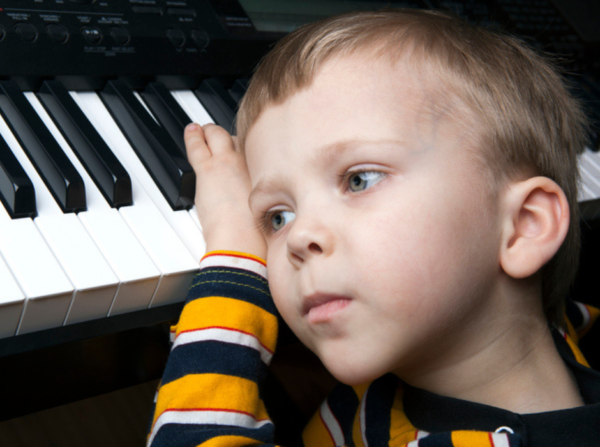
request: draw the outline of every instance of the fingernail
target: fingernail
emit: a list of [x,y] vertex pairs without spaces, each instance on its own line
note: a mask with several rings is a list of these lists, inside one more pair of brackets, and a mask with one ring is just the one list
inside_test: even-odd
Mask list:
[[185,131],[188,132],[195,131],[200,127],[195,123],[191,123],[187,125]]

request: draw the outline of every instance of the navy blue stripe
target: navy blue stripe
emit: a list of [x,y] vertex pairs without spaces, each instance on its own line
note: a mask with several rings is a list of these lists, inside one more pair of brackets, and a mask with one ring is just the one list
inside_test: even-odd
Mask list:
[[193,301],[197,299],[212,296],[222,296],[236,299],[254,304],[259,307],[274,315],[278,315],[268,287],[267,281],[259,275],[245,270],[220,267],[211,267],[202,270],[195,276],[190,289],[188,293],[187,302]]
[[366,398],[365,416],[366,434],[366,438],[369,445],[385,445],[389,442],[390,436],[391,412],[399,383],[399,379],[392,374],[387,374],[376,380],[369,386]]
[[349,386],[339,383],[328,396],[327,401],[333,414],[341,426],[346,444],[350,447],[354,445],[352,438],[352,431],[354,419],[356,415],[358,407],[360,403],[358,398],[353,388]]
[[572,299],[567,299],[565,302],[565,312],[568,319],[576,330],[583,324],[584,318],[579,307],[575,303]]
[[203,341],[177,346],[171,353],[163,375],[162,384],[165,385],[186,375],[193,374],[215,373],[240,377],[262,384],[266,376],[267,366],[262,362],[259,351],[248,347],[215,341]]
[[150,414],[150,417],[148,421],[148,426],[146,432],[148,435],[152,429],[153,417],[155,415],[156,409],[156,403],[153,395],[153,401],[151,411],[149,414]]
[[[179,424],[165,424],[156,435],[151,445],[153,447],[194,447],[214,437],[228,435],[244,436],[265,443],[269,443],[273,442],[273,424],[268,424],[258,429],[249,429],[231,426],[211,425]],[[264,447],[275,446],[272,444],[265,444]]]
[[441,433],[432,434],[426,437],[419,440],[419,447],[453,447],[453,443],[451,439],[451,432],[447,432]]

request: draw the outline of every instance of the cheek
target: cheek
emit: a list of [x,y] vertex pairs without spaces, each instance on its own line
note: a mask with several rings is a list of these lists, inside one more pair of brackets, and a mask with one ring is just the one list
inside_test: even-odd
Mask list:
[[276,306],[281,315],[289,324],[287,316],[290,312],[292,303],[291,302],[292,293],[290,281],[289,264],[285,251],[282,251],[281,247],[276,244],[269,245],[267,256],[267,267],[269,286],[270,291]]

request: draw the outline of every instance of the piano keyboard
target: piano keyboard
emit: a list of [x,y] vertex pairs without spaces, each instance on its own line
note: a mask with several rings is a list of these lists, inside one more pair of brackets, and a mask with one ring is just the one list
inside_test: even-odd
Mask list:
[[[35,206],[15,194],[8,196],[12,188],[2,187],[3,202],[11,204],[13,209],[25,209],[27,216],[13,218],[6,207],[0,207],[0,282],[3,286],[0,298],[0,337],[7,337],[183,301],[190,282],[205,251],[202,229],[195,210],[189,184],[177,187],[177,175],[188,174],[189,166],[170,173],[152,172],[153,164],[168,156],[184,165],[182,130],[187,123],[193,121],[202,124],[213,122],[211,115],[191,90],[168,90],[157,82],[151,87],[160,91],[165,108],[154,101],[156,96],[135,93],[124,84],[115,82],[102,92],[69,92],[62,102],[69,102],[70,114],[78,116],[80,137],[108,151],[124,172],[121,186],[125,191],[130,184],[130,193],[120,192],[126,204],[117,207],[118,201],[111,200],[117,193],[117,185],[108,188],[75,153],[76,131],[66,132],[68,120],[51,118],[43,93],[21,92],[16,85],[3,80],[0,84],[0,148],[5,152],[9,150],[32,184],[35,192]],[[53,141],[81,178],[85,189],[85,205],[77,212],[68,212],[48,186],[50,176],[40,162],[37,169],[22,146],[32,138],[24,119],[34,120],[28,127],[43,125]],[[578,201],[588,203],[600,197],[600,153],[586,149],[579,159],[582,178]],[[14,109],[3,96],[8,90],[25,100],[28,112],[16,117]],[[65,89],[54,81],[44,85],[40,92]],[[118,90],[127,99],[116,97],[106,100],[106,89]],[[162,181],[171,181],[170,190],[155,181],[162,175]],[[6,160],[1,160],[5,173],[10,170]],[[152,156],[154,160],[145,160],[143,156]]]
[[[92,320],[183,301],[205,249],[201,226],[192,203],[194,183],[176,182],[189,173],[181,137],[183,126],[192,121],[202,124],[213,122],[211,115],[191,90],[168,90],[158,82],[154,86],[168,102],[168,108],[157,105],[149,94],[138,95],[121,82],[108,83],[104,92],[68,92],[69,112],[83,122],[87,120],[93,130],[81,124],[77,129],[67,129],[68,118],[57,116],[44,92],[65,89],[55,81],[43,86],[39,92],[22,92],[11,81],[0,81],[0,146],[6,156],[8,148],[35,189],[35,205],[6,182],[18,183],[5,156],[0,157],[0,166],[4,171],[0,184],[3,202],[13,207],[0,206],[0,283],[3,287],[0,299],[0,337],[7,337]],[[50,133],[37,149],[50,153],[55,145],[81,178],[85,191],[85,204],[76,205],[75,212],[65,212],[65,191],[52,191],[52,174],[38,158],[30,157],[23,146],[31,143],[35,136],[30,129],[41,125]],[[102,141],[130,179],[131,195],[130,203],[117,207],[110,194],[114,195],[118,185],[107,187],[76,152],[101,146]],[[160,163],[164,171],[165,159],[174,163],[170,172],[153,172],[152,167]],[[112,96],[111,87],[116,87],[126,98]],[[8,90],[18,107],[8,104]],[[21,218],[13,209],[28,209]],[[85,149],[76,149],[78,140]],[[26,185],[20,185],[21,190],[26,191]]]

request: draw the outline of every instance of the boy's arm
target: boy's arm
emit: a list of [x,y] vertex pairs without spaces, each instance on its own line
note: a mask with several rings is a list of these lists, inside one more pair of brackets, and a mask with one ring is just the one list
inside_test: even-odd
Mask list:
[[157,396],[148,445],[156,446],[195,445],[210,441],[207,445],[232,446],[267,444],[272,443],[274,428],[267,415],[260,391],[277,341],[277,314],[268,290],[265,262],[259,258],[243,253],[218,251],[206,254],[201,263],[201,270],[194,279],[187,301],[176,328],[173,346]]
[[201,260],[200,271],[194,280],[175,332],[174,344],[158,391],[148,444],[153,446],[198,445],[209,440],[209,445],[232,446],[273,442],[273,425],[268,417],[259,391],[275,348],[277,337],[277,313],[270,295],[266,279],[266,243],[255,226],[248,205],[250,181],[243,155],[236,151],[235,143],[224,129],[213,125],[189,125],[184,134],[189,160],[195,171],[197,180],[195,202],[207,246],[207,255]]

